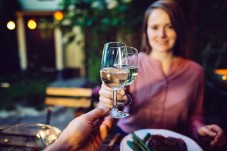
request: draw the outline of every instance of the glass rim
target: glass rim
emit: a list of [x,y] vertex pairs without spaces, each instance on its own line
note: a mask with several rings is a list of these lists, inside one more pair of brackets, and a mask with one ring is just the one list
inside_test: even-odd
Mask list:
[[[108,42],[103,45],[109,45],[109,47],[113,48],[122,47],[126,47],[127,45],[125,43],[121,42]],[[112,46],[112,44],[119,44],[119,46]]]
[[134,47],[130,46],[125,46],[127,51],[128,49],[126,48],[128,48],[132,49],[136,51],[136,53],[138,53],[138,49]]

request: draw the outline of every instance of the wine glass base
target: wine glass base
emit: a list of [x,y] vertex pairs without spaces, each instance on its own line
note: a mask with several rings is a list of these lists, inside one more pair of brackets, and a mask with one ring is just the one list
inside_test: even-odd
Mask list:
[[124,118],[129,116],[129,113],[124,112],[117,110],[119,109],[113,108],[112,108],[110,112],[111,116],[114,118],[121,119],[119,118]]

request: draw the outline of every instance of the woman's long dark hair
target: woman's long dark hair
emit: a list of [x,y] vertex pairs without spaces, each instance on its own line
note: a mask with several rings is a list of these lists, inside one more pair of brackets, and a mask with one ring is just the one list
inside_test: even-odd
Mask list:
[[163,9],[169,16],[174,29],[175,29],[177,35],[177,39],[174,47],[173,54],[177,56],[187,57],[188,47],[188,35],[185,28],[185,22],[184,18],[183,13],[179,5],[173,0],[158,0],[150,5],[147,9],[145,13],[144,18],[142,29],[142,36],[141,47],[141,51],[146,53],[149,54],[152,50],[152,49],[149,43],[147,33],[147,28],[148,18],[151,12],[155,9],[160,8],[158,9]]

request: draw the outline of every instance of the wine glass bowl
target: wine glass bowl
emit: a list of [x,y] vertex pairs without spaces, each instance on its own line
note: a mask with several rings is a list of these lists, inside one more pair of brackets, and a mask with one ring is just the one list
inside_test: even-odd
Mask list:
[[137,76],[137,72],[138,56],[138,50],[135,48],[130,46],[126,46],[126,48],[128,55],[128,59],[129,73],[128,82],[127,80],[126,86],[132,84],[135,80]]
[[127,82],[128,78],[128,69],[121,69],[119,70],[118,68],[110,67],[109,68],[105,68],[100,71],[101,78],[104,83],[109,87],[113,89],[118,89],[120,88]]

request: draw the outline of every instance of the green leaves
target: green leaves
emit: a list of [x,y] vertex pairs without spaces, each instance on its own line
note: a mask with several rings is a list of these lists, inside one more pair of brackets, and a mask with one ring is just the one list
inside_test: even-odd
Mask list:
[[[76,26],[82,27],[81,28],[85,37],[85,49],[84,47],[85,55],[85,64],[86,76],[89,80],[99,82],[100,77],[99,76],[100,63],[101,55],[103,44],[109,41],[115,41],[117,36],[118,31],[125,29],[129,29],[129,27],[126,27],[126,22],[128,17],[127,12],[129,12],[129,6],[133,0],[63,0],[61,4],[59,9],[63,11],[64,17],[61,21],[55,21],[55,27],[59,27],[61,29],[63,36],[73,35],[76,36],[76,33],[73,33],[73,27]],[[70,37],[65,43],[72,42],[73,38],[74,37]]]
[[77,1],[73,0],[70,1],[64,0],[61,5],[62,8],[63,6],[64,19],[58,23],[62,26],[64,26],[64,20],[68,19],[73,20],[71,26],[78,25],[82,27],[83,28],[88,27],[99,28],[99,30],[110,28],[117,25],[119,26],[117,27],[124,26],[124,21],[126,18],[125,14],[127,10],[130,3],[130,1],[118,0],[104,0],[106,1],[100,0],[81,0]]

